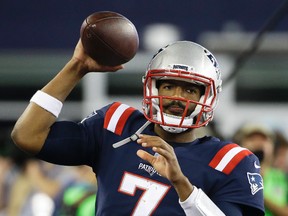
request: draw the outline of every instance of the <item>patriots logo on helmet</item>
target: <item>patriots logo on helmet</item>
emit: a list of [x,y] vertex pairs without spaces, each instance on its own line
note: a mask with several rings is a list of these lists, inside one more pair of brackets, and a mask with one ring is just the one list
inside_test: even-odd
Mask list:
[[220,79],[221,75],[219,67],[219,65],[216,59],[213,55],[213,54],[208,51],[209,50],[204,50],[204,51],[206,55],[210,60],[215,68],[217,76],[217,79]]
[[188,66],[184,65],[173,65],[173,69],[176,69],[188,71]]
[[211,54],[208,50],[204,50],[204,51],[206,55],[210,60],[215,68],[219,68],[218,62],[217,61],[213,55],[212,56],[212,52]]
[[252,195],[254,195],[259,191],[264,188],[262,176],[260,174],[256,173],[251,173],[247,172],[247,174],[248,182],[249,182]]
[[170,45],[169,44],[164,47],[159,49],[157,53],[153,55],[153,56],[151,60],[152,60],[161,52],[166,48]]

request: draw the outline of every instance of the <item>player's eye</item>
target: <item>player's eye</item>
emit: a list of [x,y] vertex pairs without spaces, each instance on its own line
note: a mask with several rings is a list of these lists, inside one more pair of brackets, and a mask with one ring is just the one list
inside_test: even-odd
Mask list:
[[195,88],[188,88],[187,87],[186,92],[190,94],[197,93],[197,89]]
[[169,90],[173,89],[174,85],[170,84],[166,83],[168,84],[163,84],[162,87],[164,90]]

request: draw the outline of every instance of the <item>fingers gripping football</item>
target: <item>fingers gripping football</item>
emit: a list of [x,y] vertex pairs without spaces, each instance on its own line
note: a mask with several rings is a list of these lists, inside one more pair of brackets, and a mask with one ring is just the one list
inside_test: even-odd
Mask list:
[[89,56],[84,52],[83,46],[80,40],[79,40],[73,54],[73,60],[75,60],[82,63],[83,73],[85,74],[89,72],[114,72],[123,68],[123,65],[112,66],[102,65],[97,62]]

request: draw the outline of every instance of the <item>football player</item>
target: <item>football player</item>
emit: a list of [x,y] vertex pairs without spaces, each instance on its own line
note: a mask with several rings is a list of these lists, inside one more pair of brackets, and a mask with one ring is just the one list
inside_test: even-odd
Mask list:
[[233,216],[248,215],[264,215],[263,198],[263,184],[259,169],[253,164],[259,164],[257,157],[248,150],[233,143],[222,141],[215,137],[207,136],[195,139],[195,128],[204,127],[212,120],[222,83],[218,64],[214,56],[205,48],[198,44],[188,41],[178,41],[159,50],[152,59],[143,78],[144,89],[143,112],[125,104],[114,102],[94,112],[79,123],[68,121],[56,121],[66,97],[85,74],[95,71],[100,72],[116,71],[122,69],[122,65],[113,67],[100,65],[85,54],[80,40],[71,59],[55,77],[32,97],[28,106],[15,125],[11,135],[14,141],[21,149],[46,161],[62,165],[90,165],[97,176],[98,185],[96,207],[96,215],[179,215],[212,216],[229,215]]

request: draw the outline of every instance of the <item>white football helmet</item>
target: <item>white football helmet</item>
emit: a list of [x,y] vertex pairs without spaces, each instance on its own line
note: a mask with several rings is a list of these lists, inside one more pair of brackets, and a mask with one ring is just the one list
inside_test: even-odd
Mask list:
[[[189,128],[196,128],[205,126],[213,119],[213,113],[218,101],[218,94],[221,90],[222,81],[218,64],[214,56],[205,48],[195,43],[188,41],[179,41],[166,46],[159,50],[157,54],[155,54],[149,64],[145,75],[143,78],[144,90],[143,109],[145,117],[151,122],[161,125],[164,130],[173,133],[180,133],[185,131]],[[198,102],[178,97],[158,96],[157,80],[176,80],[188,82],[199,85],[203,85],[205,87],[205,91]],[[169,115],[163,112],[162,103],[163,99],[169,99],[175,101],[179,101],[186,106],[182,116]],[[191,103],[196,104],[194,111],[188,115],[187,114],[188,107]]]

